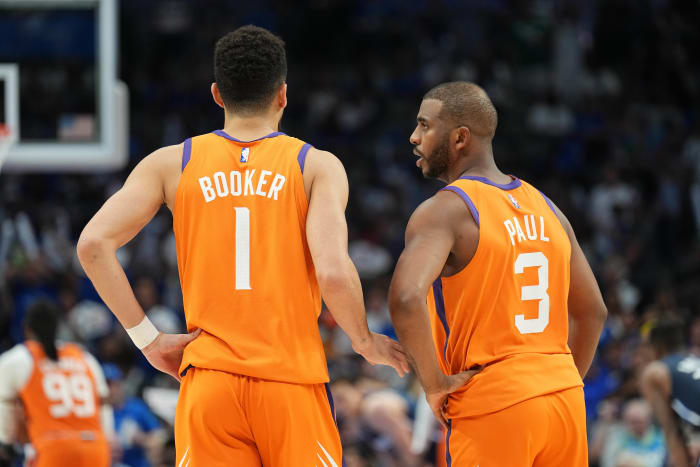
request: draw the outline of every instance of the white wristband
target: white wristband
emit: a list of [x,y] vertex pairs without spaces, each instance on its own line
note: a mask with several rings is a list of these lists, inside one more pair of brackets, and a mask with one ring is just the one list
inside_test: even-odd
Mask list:
[[146,315],[138,325],[125,330],[136,346],[141,350],[147,346],[155,340],[159,333],[159,332],[148,318]]

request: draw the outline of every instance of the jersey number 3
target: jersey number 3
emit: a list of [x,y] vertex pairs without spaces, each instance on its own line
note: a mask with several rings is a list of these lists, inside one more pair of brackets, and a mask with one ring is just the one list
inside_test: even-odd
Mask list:
[[521,300],[539,300],[538,313],[538,318],[526,319],[524,314],[515,315],[515,325],[521,334],[540,333],[544,331],[549,322],[550,299],[547,293],[548,287],[548,261],[545,255],[541,252],[534,252],[519,254],[514,264],[515,274],[522,274],[527,267],[538,267],[538,285],[524,286],[521,289]]

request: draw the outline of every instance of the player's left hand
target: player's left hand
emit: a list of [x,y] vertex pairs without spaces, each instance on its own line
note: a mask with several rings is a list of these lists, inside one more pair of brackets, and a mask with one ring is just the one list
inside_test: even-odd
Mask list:
[[144,355],[152,366],[161,371],[170,375],[180,381],[179,369],[182,359],[184,348],[201,333],[201,329],[197,329],[189,334],[168,334],[160,333],[152,343],[142,349]]
[[448,428],[448,424],[445,411],[449,394],[453,393],[463,386],[477,373],[482,369],[469,370],[455,375],[446,375],[438,387],[425,389],[427,401],[436,418],[446,430]]
[[394,340],[384,335],[372,332],[370,332],[370,339],[365,345],[361,346],[353,344],[353,349],[362,356],[373,366],[379,364],[385,365],[393,367],[399,376],[402,377],[410,371],[408,360],[401,344]]

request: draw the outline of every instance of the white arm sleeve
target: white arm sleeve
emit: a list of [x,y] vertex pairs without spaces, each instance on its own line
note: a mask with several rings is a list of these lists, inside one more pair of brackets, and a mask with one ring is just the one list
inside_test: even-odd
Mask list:
[[102,401],[100,412],[100,420],[103,431],[108,440],[112,440],[114,437],[114,416],[112,406],[105,402],[109,395],[109,390],[107,382],[101,367],[96,358],[83,349],[85,360],[93,376],[96,383],[96,390]]
[[103,432],[108,441],[112,441],[115,437],[114,422],[114,414],[112,406],[108,404],[102,404],[100,412],[100,420]]
[[20,425],[22,415],[16,404],[19,395],[31,376],[33,368],[33,360],[27,348],[23,344],[19,344],[0,356],[0,392],[0,441],[10,444],[19,440],[18,426]]
[[83,353],[87,364],[93,376],[96,383],[96,390],[99,396],[103,399],[107,398],[109,395],[109,390],[104,374],[100,365],[96,359],[90,353],[83,349]]

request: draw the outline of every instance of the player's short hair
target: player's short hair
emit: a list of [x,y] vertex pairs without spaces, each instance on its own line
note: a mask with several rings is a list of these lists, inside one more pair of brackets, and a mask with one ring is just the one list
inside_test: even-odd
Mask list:
[[57,361],[58,359],[57,351],[55,342],[58,323],[58,311],[56,306],[47,300],[38,300],[30,305],[26,311],[25,322],[25,326],[33,333],[37,340],[41,345],[46,355],[52,360]]
[[458,81],[441,84],[431,89],[424,95],[423,99],[434,99],[442,102],[442,108],[440,114],[441,118],[450,120],[456,124],[468,127],[473,134],[491,139],[495,135],[498,119],[496,109],[485,91],[479,86],[471,82]]
[[280,86],[285,82],[287,74],[287,65],[285,45],[282,39],[264,28],[248,25],[228,33],[217,41],[214,54],[214,68],[215,80],[227,110],[235,113],[252,114],[264,111],[270,104]]
[[684,328],[683,323],[675,319],[667,319],[660,322],[650,330],[649,341],[655,348],[660,350],[665,353],[671,353],[679,350],[683,348],[685,343]]

